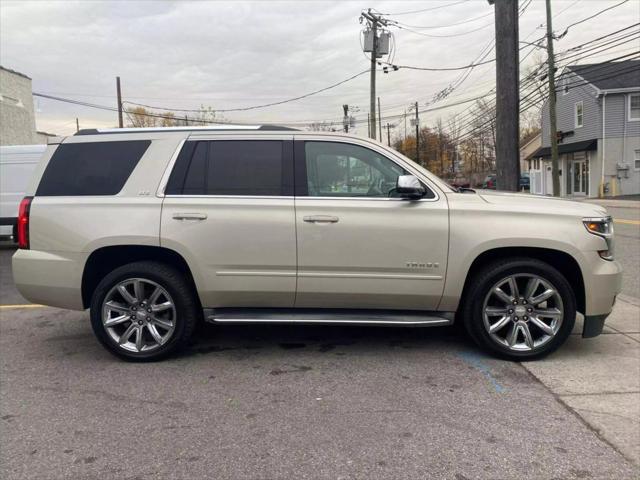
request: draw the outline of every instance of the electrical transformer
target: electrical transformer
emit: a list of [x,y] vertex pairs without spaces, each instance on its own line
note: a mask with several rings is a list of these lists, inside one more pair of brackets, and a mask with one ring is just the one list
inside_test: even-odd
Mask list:
[[[377,48],[376,57],[379,58],[389,53],[389,49],[390,35],[388,32],[381,32],[377,39]],[[364,38],[363,45],[363,51],[367,53],[373,53],[373,40],[374,38],[372,30],[365,30],[363,33]]]

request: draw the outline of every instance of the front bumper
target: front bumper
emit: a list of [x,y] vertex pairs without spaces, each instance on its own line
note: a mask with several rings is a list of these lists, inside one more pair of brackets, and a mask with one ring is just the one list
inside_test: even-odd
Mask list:
[[594,255],[590,256],[592,260],[584,273],[585,293],[585,301],[584,324],[582,336],[586,338],[594,337],[602,333],[605,321],[613,309],[616,297],[621,292],[622,284],[622,265],[617,261],[607,261],[597,257],[594,251]]

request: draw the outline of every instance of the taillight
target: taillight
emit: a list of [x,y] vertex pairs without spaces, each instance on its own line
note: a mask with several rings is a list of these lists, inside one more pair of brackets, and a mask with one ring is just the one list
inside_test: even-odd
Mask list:
[[29,249],[29,220],[31,204],[33,197],[24,197],[19,206],[19,209],[17,223],[17,236],[18,248],[25,249]]

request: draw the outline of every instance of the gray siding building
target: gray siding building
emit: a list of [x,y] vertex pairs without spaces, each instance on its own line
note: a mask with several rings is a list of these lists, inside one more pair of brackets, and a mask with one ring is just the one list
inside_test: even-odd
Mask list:
[[0,145],[15,145],[46,144],[49,134],[36,131],[36,126],[32,90],[32,83],[31,78],[21,73],[0,66]]
[[[559,76],[557,83],[557,104],[556,109],[562,196],[587,196],[591,197],[640,194],[640,59],[596,64],[567,66]],[[531,188],[532,193],[553,195],[550,155],[549,103],[545,102],[542,112],[542,145],[530,160]]]

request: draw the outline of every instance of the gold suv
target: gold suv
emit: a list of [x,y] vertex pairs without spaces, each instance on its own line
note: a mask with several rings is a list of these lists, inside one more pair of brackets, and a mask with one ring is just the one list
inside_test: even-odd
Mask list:
[[359,137],[266,127],[229,127],[219,128],[188,128],[93,130],[58,139],[48,146],[21,204],[16,234],[20,247],[12,259],[15,282],[22,295],[33,302],[76,310],[90,309],[92,328],[105,348],[126,360],[151,360],[167,356],[187,344],[197,322],[439,326],[461,321],[480,347],[502,357],[528,360],[551,352],[567,340],[579,311],[585,316],[583,337],[599,335],[621,286],[621,266],[613,257],[613,223],[600,206],[537,196],[489,191],[455,190],[423,168],[383,144]]

